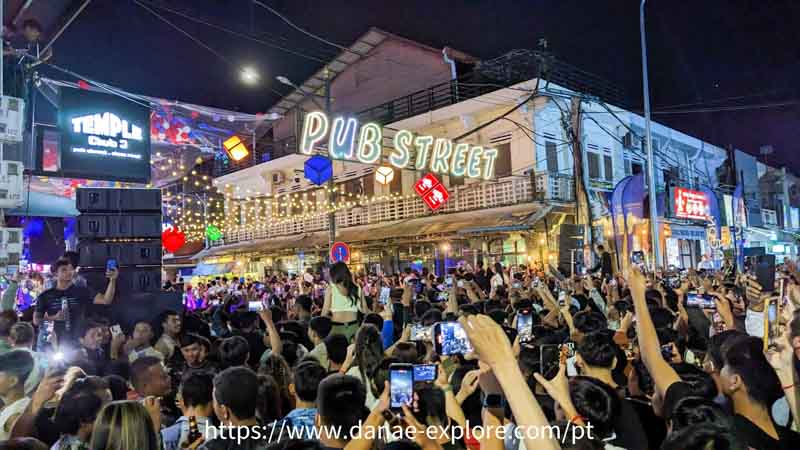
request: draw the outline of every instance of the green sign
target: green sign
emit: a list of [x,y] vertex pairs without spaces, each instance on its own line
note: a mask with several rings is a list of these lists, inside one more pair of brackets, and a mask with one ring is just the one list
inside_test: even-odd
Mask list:
[[208,240],[213,242],[218,240],[222,238],[223,234],[222,233],[217,226],[213,225],[208,225],[206,229],[206,236]]

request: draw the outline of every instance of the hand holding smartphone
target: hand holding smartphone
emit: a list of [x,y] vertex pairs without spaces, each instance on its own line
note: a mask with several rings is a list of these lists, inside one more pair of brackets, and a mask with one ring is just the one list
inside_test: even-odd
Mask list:
[[473,351],[472,346],[463,328],[459,322],[440,322],[435,324],[433,332],[434,336],[434,348],[437,354],[445,356],[460,354],[464,355]]
[[395,414],[402,415],[402,406],[410,406],[413,401],[413,365],[409,364],[398,364],[390,365],[389,375],[390,383],[390,408]]

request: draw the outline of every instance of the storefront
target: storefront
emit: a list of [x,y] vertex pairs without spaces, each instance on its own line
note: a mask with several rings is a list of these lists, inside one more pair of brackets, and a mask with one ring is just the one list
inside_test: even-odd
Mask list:
[[666,263],[669,268],[670,266],[683,269],[697,268],[702,259],[702,255],[710,255],[711,249],[706,242],[707,232],[705,228],[700,226],[673,224],[669,224],[668,228],[669,232],[665,234],[665,253]]

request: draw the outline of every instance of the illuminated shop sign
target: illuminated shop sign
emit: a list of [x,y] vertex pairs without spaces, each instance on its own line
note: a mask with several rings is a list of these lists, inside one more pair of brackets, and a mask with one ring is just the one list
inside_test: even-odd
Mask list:
[[678,187],[674,188],[674,209],[675,217],[688,219],[703,220],[707,220],[709,216],[709,201],[704,192],[697,191]]
[[61,102],[59,110],[59,127],[61,135],[61,144],[58,150],[58,164],[47,166],[52,171],[67,176],[91,179],[139,182],[150,182],[150,109],[128,99],[108,94],[84,90],[63,88],[61,96]]
[[[394,136],[392,153],[388,156],[388,163],[399,169],[409,168],[414,156],[413,169],[425,170],[438,174],[460,177],[490,179],[494,178],[495,164],[498,153],[496,149],[473,145],[468,143],[455,143],[450,139],[424,135],[414,135],[410,130],[398,130]],[[307,155],[314,154],[315,146],[326,141],[331,159],[343,159],[369,164],[377,164],[381,158],[383,138],[382,128],[373,122],[360,125],[355,118],[336,117],[331,121],[325,113],[317,111],[306,114],[300,144],[300,152]]]

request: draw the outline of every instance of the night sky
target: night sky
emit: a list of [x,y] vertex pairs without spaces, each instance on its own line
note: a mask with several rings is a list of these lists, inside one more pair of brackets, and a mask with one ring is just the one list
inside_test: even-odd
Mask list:
[[[651,97],[656,120],[719,145],[730,145],[757,154],[760,146],[771,145],[776,150],[769,163],[786,164],[800,174],[797,142],[800,133],[797,81],[800,77],[800,1],[713,0],[694,1],[652,0],[647,10]],[[439,48],[446,45],[481,58],[493,58],[515,48],[535,48],[540,38],[546,38],[556,57],[621,85],[634,105],[642,105],[638,2],[629,0],[426,1],[355,1],[263,0],[297,24],[346,47],[372,26]],[[93,1],[56,44],[54,62],[83,75],[139,93],[254,113],[265,111],[289,89],[273,80],[276,75],[285,75],[299,84],[319,68],[322,64],[240,38],[158,8],[154,10],[214,50],[205,49],[130,0]],[[141,0],[149,4],[170,8],[204,21],[276,44],[327,61],[339,51],[305,36],[247,0]],[[245,64],[257,67],[263,79],[257,87],[247,87],[239,81],[238,68]]]

